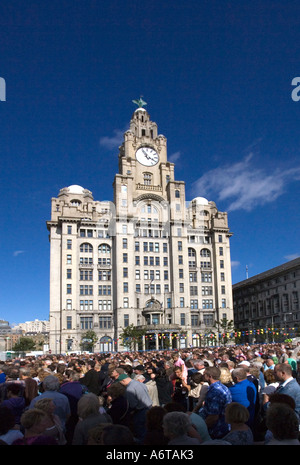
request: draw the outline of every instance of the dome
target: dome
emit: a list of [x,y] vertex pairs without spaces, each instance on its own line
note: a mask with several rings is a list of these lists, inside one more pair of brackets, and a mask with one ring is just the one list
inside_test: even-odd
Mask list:
[[72,185],[68,187],[68,189],[69,193],[76,194],[83,194],[84,188],[78,185]]
[[208,203],[209,203],[207,199],[202,197],[197,197],[193,199],[193,202],[195,202],[200,205],[208,205]]

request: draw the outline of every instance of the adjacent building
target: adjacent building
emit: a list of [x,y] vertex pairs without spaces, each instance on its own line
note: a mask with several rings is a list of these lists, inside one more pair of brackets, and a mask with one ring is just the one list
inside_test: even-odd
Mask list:
[[218,211],[215,203],[199,196],[187,202],[184,182],[175,179],[175,164],[168,161],[166,136],[158,134],[157,124],[152,122],[143,101],[133,114],[116,158],[117,173],[113,182],[113,198],[111,202],[94,200],[92,192],[82,186],[72,185],[61,189],[56,198],[51,200],[51,220],[47,222],[50,244],[50,349],[54,352],[78,351],[83,338],[88,330],[94,331],[98,338],[94,351],[118,351],[126,349],[126,342],[119,337],[122,332],[130,324],[147,330],[140,348],[145,350],[167,347],[175,348],[197,346],[205,339],[217,337],[216,322],[222,319],[233,320],[233,311],[230,254],[230,233],[226,213]]
[[288,262],[233,285],[234,317],[235,327],[240,336],[250,342],[264,340],[272,341],[277,338],[283,340],[295,336],[298,332],[300,317],[299,301],[300,285],[300,258]]

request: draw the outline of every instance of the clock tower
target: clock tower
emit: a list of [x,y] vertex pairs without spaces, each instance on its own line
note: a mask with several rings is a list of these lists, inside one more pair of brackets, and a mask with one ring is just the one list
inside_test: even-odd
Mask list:
[[218,211],[215,203],[199,196],[186,203],[185,182],[175,180],[174,164],[168,161],[166,136],[158,134],[157,124],[151,120],[144,101],[140,99],[134,102],[139,106],[131,116],[129,128],[125,133],[118,155],[118,173],[114,176],[112,202],[94,200],[91,191],[75,184],[60,190],[58,197],[51,200],[51,220],[47,222],[50,241],[50,347],[53,352],[61,351],[80,350],[87,330],[93,330],[98,338],[94,351],[128,350],[128,346],[122,338],[124,328],[132,325],[147,331],[138,345],[140,349],[184,348],[217,343],[222,336],[216,331],[216,322],[233,320],[230,256],[230,232],[228,226],[227,213]]

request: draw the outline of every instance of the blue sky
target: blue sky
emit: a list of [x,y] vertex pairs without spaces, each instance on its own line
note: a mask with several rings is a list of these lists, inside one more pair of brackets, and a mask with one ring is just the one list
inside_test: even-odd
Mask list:
[[157,122],[160,134],[167,136],[169,158],[175,162],[175,178],[186,182],[187,199],[202,196],[214,201],[220,211],[228,211],[230,228],[233,233],[231,240],[232,275],[234,283],[245,279],[248,265],[248,275],[252,276],[299,256],[300,133],[299,129],[300,103],[292,99],[292,80],[300,75],[300,6],[298,1],[255,1],[197,0],[177,1],[65,0],[46,2],[27,0],[0,3],[1,75],[6,84],[6,101],[0,101],[1,251],[1,281],[0,317],[13,324],[35,319],[47,319],[49,314],[49,245],[46,221],[50,219],[50,201],[63,187],[78,184],[92,191],[95,200],[112,200],[112,181],[118,169],[117,150],[135,107],[132,100],[143,96],[152,120]]

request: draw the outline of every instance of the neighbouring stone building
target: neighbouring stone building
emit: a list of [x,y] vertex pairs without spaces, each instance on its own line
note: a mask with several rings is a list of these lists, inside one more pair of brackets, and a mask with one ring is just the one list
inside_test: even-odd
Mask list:
[[297,258],[233,285],[234,317],[235,327],[242,339],[250,342],[257,341],[272,341],[277,338],[284,340],[296,336],[298,332],[300,320],[299,295],[300,291],[300,258]]

